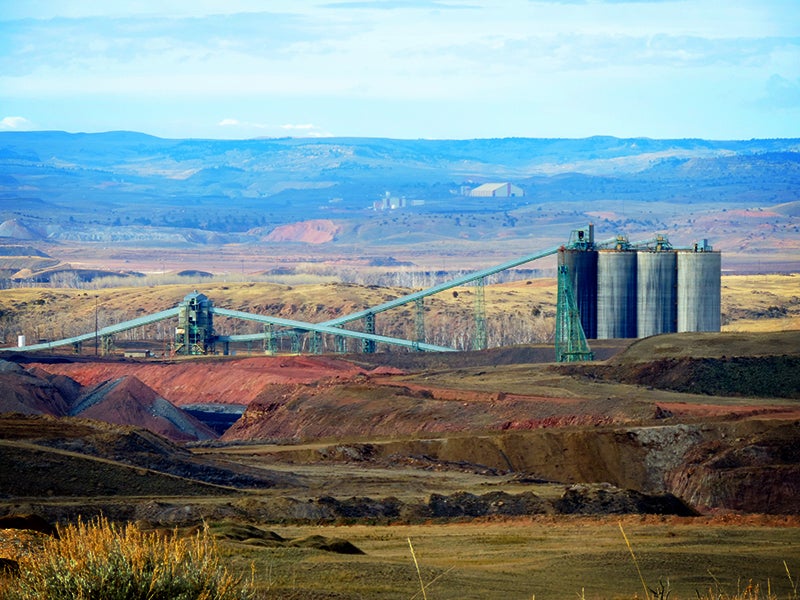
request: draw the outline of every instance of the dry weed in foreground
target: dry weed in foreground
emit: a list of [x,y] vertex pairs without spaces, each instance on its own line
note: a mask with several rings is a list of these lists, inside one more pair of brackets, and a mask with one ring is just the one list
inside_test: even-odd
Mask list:
[[232,576],[220,563],[216,545],[207,530],[202,530],[192,538],[179,538],[175,535],[159,535],[143,532],[136,524],[116,525],[102,518],[59,528],[60,539],[48,539],[37,553],[20,559],[19,577],[8,581],[6,589],[0,589],[0,595],[7,600],[58,600],[77,599],[94,600],[243,600],[252,598],[253,581],[243,583]]
[[[714,577],[716,586],[710,589],[704,594],[696,592],[697,600],[779,600],[778,596],[772,593],[768,582],[766,592],[762,592],[759,584],[749,581],[747,586],[743,589],[738,589],[733,595],[725,592],[722,585]],[[645,580],[632,547],[625,532],[621,522],[618,525],[630,553],[643,587],[646,600],[669,600],[671,592],[668,580],[665,585],[661,580],[655,589],[649,587]],[[798,586],[792,577],[787,562],[782,561],[792,589],[791,593],[787,600],[799,600],[798,593]],[[583,600],[583,591],[579,597]]]
[[414,600],[421,596],[423,600],[427,600],[427,595],[426,590],[441,578],[448,574],[455,567],[451,567],[437,576],[427,584],[423,583],[422,575],[413,546],[410,538],[407,538],[410,550],[418,577],[421,590],[412,596],[410,600]]

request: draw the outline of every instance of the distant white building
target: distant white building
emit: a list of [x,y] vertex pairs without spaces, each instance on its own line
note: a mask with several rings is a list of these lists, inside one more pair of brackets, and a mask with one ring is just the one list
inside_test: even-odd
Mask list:
[[496,197],[501,198],[520,197],[524,196],[524,191],[519,187],[510,183],[507,182],[503,183],[486,183],[470,191],[469,197]]

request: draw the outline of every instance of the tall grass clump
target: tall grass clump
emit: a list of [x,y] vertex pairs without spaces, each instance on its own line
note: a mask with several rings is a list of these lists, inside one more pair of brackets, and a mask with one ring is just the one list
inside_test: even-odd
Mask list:
[[19,577],[10,582],[2,597],[11,600],[242,600],[252,598],[253,581],[242,583],[230,574],[220,562],[216,544],[205,529],[191,537],[181,538],[174,534],[160,535],[142,531],[136,524],[116,525],[102,518],[58,528],[59,537],[45,540],[41,549],[20,558]]

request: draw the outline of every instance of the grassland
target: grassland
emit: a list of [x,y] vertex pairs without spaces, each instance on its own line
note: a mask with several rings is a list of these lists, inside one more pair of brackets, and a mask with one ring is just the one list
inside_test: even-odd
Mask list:
[[732,518],[694,520],[629,517],[620,519],[546,518],[414,526],[285,527],[272,530],[284,537],[326,536],[346,539],[366,554],[349,556],[296,548],[264,548],[248,543],[225,542],[223,552],[243,574],[254,562],[257,585],[266,598],[410,599],[423,597],[408,542],[412,542],[429,599],[535,598],[539,600],[561,600],[567,598],[610,599],[644,598],[644,590],[618,526],[622,523],[648,585],[653,589],[668,582],[674,600],[687,600],[714,590],[713,599],[736,594],[751,582],[783,599],[794,598],[783,561],[796,572],[800,567],[800,540],[796,523],[791,527]]
[[[288,284],[214,281],[213,282],[92,289],[48,288],[14,288],[0,291],[0,340],[13,345],[18,334],[25,334],[28,339],[57,339],[94,330],[96,310],[100,327],[176,306],[184,296],[198,289],[211,298],[215,306],[313,322],[320,322],[372,306],[408,293],[407,288],[382,288],[338,283]],[[723,331],[781,331],[800,329],[800,274],[786,275],[731,275],[722,277],[722,305]],[[484,288],[489,347],[552,341],[557,286],[554,279],[545,278],[490,285]],[[439,294],[425,301],[426,341],[448,345],[467,344],[474,326],[475,292],[473,287],[463,287]],[[377,320],[378,333],[413,339],[415,324],[413,307],[405,306],[381,315]],[[218,334],[243,333],[246,324],[221,318],[215,321]],[[169,339],[169,328],[154,329],[153,335]],[[137,333],[117,337],[136,339]]]
[[[345,539],[366,553],[362,555],[343,555],[308,547],[271,547],[255,538],[238,540],[222,536],[220,546],[226,566],[248,577],[254,564],[257,598],[322,599],[406,599],[423,597],[407,540],[412,540],[428,599],[536,598],[630,599],[646,595],[618,526],[622,522],[650,588],[669,582],[671,600],[735,598],[797,600],[786,568],[796,580],[800,574],[800,521],[795,517],[719,514],[692,518],[641,516],[605,517],[548,516],[407,524],[293,525],[255,520],[250,523],[291,540],[319,536]],[[194,449],[195,455],[212,461],[234,461],[248,468],[271,470],[304,483],[273,490],[219,490],[167,476],[152,474],[147,489],[130,483],[151,474],[143,468],[117,465],[60,451],[45,456],[39,447],[0,444],[10,488],[16,463],[42,464],[53,461],[75,481],[49,496],[4,499],[3,511],[48,508],[54,514],[99,508],[105,502],[121,514],[134,503],[153,508],[153,514],[194,515],[195,505],[213,506],[219,518],[246,519],[243,508],[269,496],[391,496],[419,500],[434,491],[445,494],[463,490],[478,494],[498,488],[514,494],[531,488],[544,497],[557,497],[564,485],[530,485],[489,474],[441,469],[434,463],[401,472],[396,466],[366,465],[357,462],[304,464],[298,456],[318,450],[311,445],[282,447],[247,445]],[[12,343],[20,325],[44,327],[27,335],[56,337],[68,322],[92,330],[96,301],[103,318],[120,320],[172,307],[198,284],[89,290],[42,288],[1,290],[0,305],[6,342]],[[531,393],[554,398],[583,398],[600,386],[607,406],[644,406],[641,387],[576,378],[537,365],[444,366],[402,378],[402,384],[488,392]],[[200,288],[217,306],[319,321],[381,302],[407,291],[330,283],[295,285],[269,283],[213,282]],[[782,331],[799,328],[798,275],[723,276],[722,301],[727,335],[742,331]],[[550,321],[555,299],[555,281],[539,279],[486,287],[487,317],[510,315]],[[426,303],[434,323],[437,315],[466,322],[474,309],[474,289],[467,287],[444,293]],[[731,407],[774,403],[774,399],[724,398],[649,389],[646,403],[679,401],[689,406],[715,403]],[[681,348],[681,342],[662,338],[659,353],[697,355],[697,349]],[[380,318],[383,324],[402,319],[413,328],[412,311],[403,309]],[[701,347],[705,353],[733,354],[718,342]],[[80,489],[79,473],[89,472],[96,488]],[[760,596],[742,594],[751,581],[761,589]],[[282,452],[295,458],[281,461],[270,455]],[[115,494],[113,498],[97,499],[99,493]]]
[[735,332],[740,331],[762,332],[800,329],[800,274],[788,275],[734,275],[722,277],[722,293],[723,331]]

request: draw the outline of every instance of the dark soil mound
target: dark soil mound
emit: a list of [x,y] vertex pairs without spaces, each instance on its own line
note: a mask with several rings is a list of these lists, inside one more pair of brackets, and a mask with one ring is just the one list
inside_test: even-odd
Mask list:
[[13,529],[34,531],[48,535],[58,537],[57,528],[40,516],[35,514],[13,514],[0,517],[0,529]]
[[253,525],[236,523],[226,522],[215,523],[210,526],[209,530],[215,538],[237,541],[261,546],[278,547],[286,545],[287,540],[275,532],[263,530]]
[[565,491],[563,495],[555,504],[557,511],[563,514],[652,514],[686,516],[696,516],[698,513],[672,494],[654,495],[646,495],[633,490],[624,490],[608,485],[593,486],[581,485],[573,485]]
[[[206,484],[244,488],[269,488],[286,484],[296,485],[298,480],[294,476],[227,462],[222,464],[194,455],[184,448],[147,430],[113,425],[89,420],[43,416],[7,415],[0,417],[0,438],[5,442],[0,457],[0,496],[14,497],[43,495],[49,492],[56,496],[97,494],[103,489],[106,495],[180,493],[183,486],[187,495],[206,493],[215,495],[225,490],[210,488]],[[26,477],[18,477],[23,469]],[[16,441],[24,442],[17,448]]]
[[553,507],[550,503],[540,498],[531,492],[525,492],[519,495],[513,495],[502,492],[492,492],[479,496],[464,492],[458,492],[450,496],[431,494],[427,506],[431,517],[438,518],[477,517],[492,515],[516,516],[553,513]]
[[640,385],[686,393],[727,396],[800,398],[800,356],[784,356],[716,358],[693,358],[661,359],[650,362],[609,365],[568,365],[553,367],[563,373],[576,374],[595,379]]
[[328,538],[318,535],[290,540],[283,537],[274,532],[261,529],[253,525],[236,523],[226,521],[213,524],[208,528],[215,537],[263,547],[292,547],[313,549],[340,554],[355,555],[363,555],[364,552],[348,541],[340,538]]
[[[416,370],[462,368],[484,366],[542,363],[555,362],[555,352],[552,345],[542,345],[533,345],[501,347],[478,351],[467,351],[448,353],[414,353],[402,352],[346,355],[346,360],[368,367],[384,367],[389,366],[405,370]],[[615,356],[630,345],[631,340],[592,340],[592,349],[597,360],[604,360]]]
[[347,555],[361,555],[365,554],[364,552],[351,543],[345,540],[337,538],[327,538],[317,535],[290,541],[288,545],[294,547],[305,548],[309,548]]

